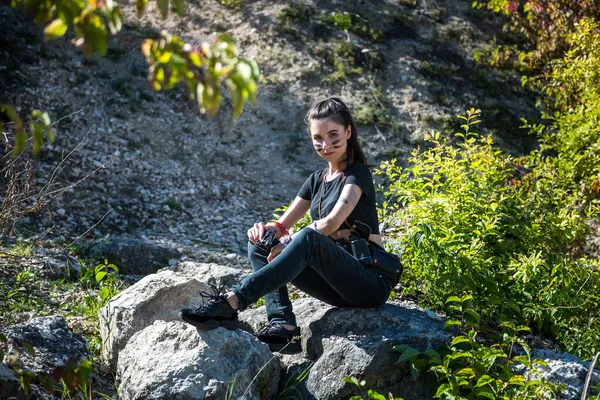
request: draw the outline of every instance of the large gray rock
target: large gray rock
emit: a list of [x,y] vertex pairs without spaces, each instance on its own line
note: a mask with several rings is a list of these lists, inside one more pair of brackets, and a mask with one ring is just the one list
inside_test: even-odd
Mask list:
[[[82,361],[89,358],[89,353],[84,339],[71,331],[66,322],[60,315],[35,318],[25,323],[15,325],[5,330],[4,333],[12,344],[18,347],[24,367],[39,375],[51,375],[56,368],[63,367],[71,363],[77,364]],[[35,358],[26,350],[24,343],[30,343],[35,352]]]
[[[543,359],[548,365],[548,367],[542,366],[536,367],[542,376],[550,381],[564,384],[566,387],[565,391],[561,394],[560,398],[565,399],[580,399],[591,363],[582,361],[576,356],[566,353],[559,353],[549,350],[532,350],[532,357]],[[590,387],[594,386],[600,383],[600,369],[595,369],[592,373]]]
[[[431,398],[432,382],[428,382],[425,377],[413,382],[407,367],[394,365],[399,355],[391,350],[393,346],[399,344],[407,344],[422,350],[433,348],[449,343],[452,334],[443,330],[443,322],[437,315],[419,310],[409,303],[401,305],[389,304],[374,309],[336,308],[325,304],[315,299],[309,298],[296,301],[293,305],[302,334],[303,354],[307,362],[314,362],[308,377],[300,387],[305,399],[338,399],[352,394],[352,386],[344,381],[345,376],[354,376],[366,380],[369,387],[385,394],[389,391],[398,396],[414,400]],[[264,307],[241,313],[240,318],[254,330],[267,322]],[[291,359],[296,367],[287,371],[297,374],[308,363],[302,363],[297,359]]]
[[34,255],[32,258],[32,264],[38,268],[43,274],[46,279],[76,279],[79,277],[81,269],[81,265],[78,260],[65,251],[61,251],[57,249],[38,247],[34,247]]
[[89,256],[99,259],[105,258],[111,263],[117,265],[121,274],[143,275],[144,276],[155,272],[160,269],[169,265],[169,260],[181,258],[181,252],[176,249],[161,246],[145,241],[137,239],[125,237],[111,237],[86,246],[86,250]]
[[14,375],[12,370],[5,366],[4,364],[0,363],[0,399],[15,400],[35,399],[38,400],[58,400],[59,398],[51,395],[42,388],[32,384],[29,389],[29,395],[26,395],[18,378]]
[[147,399],[177,399],[181,400],[194,399],[226,399],[226,391],[235,378],[232,399],[265,399],[273,397],[277,390],[280,372],[279,360],[271,354],[267,347],[247,332],[239,330],[232,331],[222,328],[210,331],[201,331],[186,323],[175,321],[170,322],[156,321],[152,325],[133,335],[119,356],[117,371],[120,397],[124,400]]
[[132,335],[159,320],[166,321],[180,320],[179,313],[181,308],[196,305],[202,302],[199,291],[213,292],[206,282],[218,287],[229,286],[240,281],[244,275],[242,271],[214,264],[201,264],[190,262],[185,262],[145,277],[110,300],[106,306],[99,311],[100,329],[103,344],[102,355],[114,369],[117,363],[119,351],[123,349]]

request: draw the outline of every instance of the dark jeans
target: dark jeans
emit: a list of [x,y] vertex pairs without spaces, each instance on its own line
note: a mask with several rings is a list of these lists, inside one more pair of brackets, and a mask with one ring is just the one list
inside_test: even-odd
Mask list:
[[268,253],[251,243],[248,244],[248,253],[254,272],[244,278],[240,284],[231,289],[237,296],[240,310],[244,310],[248,305],[257,302],[261,296],[265,297],[268,320],[274,322],[296,324],[286,285],[289,282],[309,295],[332,305],[366,308],[382,305],[386,301],[393,286],[392,280],[364,266],[350,254],[339,247],[328,237],[310,228],[305,228],[298,233],[287,247],[271,262],[267,264]]

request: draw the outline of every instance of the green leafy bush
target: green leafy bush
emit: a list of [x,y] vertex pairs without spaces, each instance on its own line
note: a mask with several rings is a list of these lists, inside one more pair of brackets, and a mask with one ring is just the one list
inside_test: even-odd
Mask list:
[[508,20],[503,29],[512,33],[515,37],[512,44],[501,46],[493,46],[491,53],[487,55],[492,64],[501,65],[512,62],[514,66],[524,71],[528,71],[535,75],[544,69],[548,62],[561,57],[569,48],[566,39],[576,28],[577,23],[585,18],[597,18],[600,13],[600,3],[595,0],[530,0],[526,1],[514,0],[483,0],[471,2],[474,8],[485,8],[505,16]]
[[541,150],[535,153],[527,160],[529,164],[545,169],[556,169],[556,178],[562,186],[571,188],[584,198],[593,200],[600,192],[600,24],[588,19],[580,21],[576,26],[576,31],[569,35],[566,40],[571,49],[563,57],[554,61],[546,72],[527,81],[533,86],[542,89],[547,96],[545,103],[547,109],[557,111],[545,113],[545,118],[551,122],[547,125],[535,125],[530,128],[540,138]]
[[449,346],[444,346],[436,351],[432,349],[422,352],[407,345],[394,346],[394,351],[399,352],[398,364],[408,362],[415,380],[423,371],[430,371],[436,374],[440,383],[434,397],[444,399],[473,399],[477,398],[496,399],[553,399],[564,389],[564,385],[552,384],[542,377],[534,365],[548,366],[542,359],[531,359],[531,351],[526,341],[519,337],[519,333],[531,331],[527,326],[516,326],[510,322],[504,322],[502,327],[503,331],[499,336],[499,342],[487,345],[478,336],[480,317],[472,307],[473,296],[467,295],[461,297],[451,296],[446,301],[449,317],[445,324],[446,328],[457,328],[459,332],[453,339]]
[[292,30],[292,24],[295,22],[304,22],[308,21],[310,17],[315,11],[313,8],[307,5],[302,1],[295,1],[285,7],[278,13],[277,18],[277,23],[280,29],[287,31]]
[[454,148],[437,134],[427,138],[432,147],[422,153],[418,148],[409,160],[413,166],[402,169],[394,161],[382,163],[378,172],[387,176],[390,182],[381,211],[381,220],[386,227],[394,246],[407,246],[403,258],[405,269],[402,281],[405,295],[416,295],[422,305],[442,310],[446,299],[453,294],[472,295],[474,299],[473,309],[491,330],[506,321],[526,325],[557,340],[569,351],[586,358],[600,350],[600,274],[598,261],[578,254],[575,249],[586,233],[585,216],[598,211],[591,203],[582,203],[577,194],[556,183],[553,173],[558,170],[549,162],[542,168],[531,168],[521,159],[515,160],[495,147],[492,139],[472,132],[472,128],[479,123],[479,110],[472,109],[464,119],[463,132],[456,134],[461,143]]
[[371,22],[362,18],[360,15],[354,13],[343,11],[339,9],[322,17],[323,22],[331,23],[341,30],[352,32],[369,40],[375,42],[379,42],[383,40],[384,36],[383,32],[373,27]]

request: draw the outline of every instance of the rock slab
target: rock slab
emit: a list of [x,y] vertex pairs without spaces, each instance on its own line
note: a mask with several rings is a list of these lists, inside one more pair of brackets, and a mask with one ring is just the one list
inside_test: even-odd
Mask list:
[[[532,350],[532,357],[543,359],[548,365],[547,367],[543,366],[536,367],[543,377],[552,382],[565,384],[566,388],[559,398],[564,399],[580,399],[591,364],[591,363],[582,361],[576,356],[566,353],[559,353],[549,350]],[[600,383],[600,369],[594,369],[591,377],[590,388]]]
[[[80,336],[72,332],[61,315],[35,318],[25,323],[15,325],[5,330],[4,335],[17,346],[21,354],[20,358],[23,362],[24,367],[39,375],[50,375],[56,368],[65,366],[70,362],[78,363],[90,357],[85,340]],[[24,343],[30,343],[35,352],[35,358],[26,350]]]
[[[434,314],[421,311],[411,304],[386,304],[381,307],[368,309],[348,308],[335,308],[312,298],[296,300],[293,305],[297,320],[301,328],[304,362],[285,360],[296,365],[288,372],[297,374],[302,369],[314,361],[307,379],[299,387],[304,399],[335,399],[344,398],[352,394],[353,387],[344,381],[345,376],[352,376],[366,380],[368,387],[383,393],[391,391],[394,395],[414,400],[432,398],[431,391],[432,383],[424,377],[415,382],[411,378],[408,367],[394,365],[399,355],[391,350],[393,346],[399,344],[408,344],[421,350],[438,347],[451,341],[451,334],[443,329],[442,319]],[[240,318],[254,330],[266,322],[266,311],[262,307],[241,314]]]
[[231,331],[224,328],[207,331],[201,331],[186,323],[175,321],[168,322],[158,321],[133,335],[119,356],[117,370],[120,395],[122,400],[195,399],[226,399],[227,389],[232,387],[232,399],[243,399],[254,400],[271,398],[276,394],[280,372],[279,360],[271,354],[267,347],[250,334],[240,330]]
[[202,304],[202,299],[199,294],[200,291],[213,292],[208,283],[221,287],[226,287],[238,282],[243,276],[243,271],[214,264],[205,264],[189,262],[185,262],[147,276],[122,292],[109,301],[107,305],[99,311],[100,329],[103,344],[102,353],[104,359],[114,368],[117,364],[119,351],[123,349],[132,335],[159,320],[166,321],[180,321],[179,312],[181,308]]
[[165,247],[141,240],[127,237],[110,237],[110,238],[88,245],[86,249],[89,255],[97,259],[106,259],[111,263],[117,265],[121,274],[141,275],[144,276],[155,272],[161,268],[168,266],[170,260],[181,258],[181,252],[176,249]]

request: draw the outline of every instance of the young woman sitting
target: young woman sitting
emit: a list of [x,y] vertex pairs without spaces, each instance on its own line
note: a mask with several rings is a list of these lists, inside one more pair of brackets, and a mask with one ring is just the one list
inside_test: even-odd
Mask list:
[[[347,106],[338,98],[332,97],[314,104],[306,115],[307,128],[315,151],[328,163],[327,167],[311,174],[301,188],[292,204],[279,220],[267,223],[257,223],[248,230],[248,252],[253,272],[224,294],[216,293],[196,309],[181,309],[181,317],[185,321],[207,331],[222,326],[233,330],[237,327],[238,313],[264,296],[269,324],[257,334],[258,339],[268,344],[272,351],[296,352],[301,350],[300,345],[294,338],[300,335],[286,285],[290,283],[307,294],[324,302],[339,307],[375,307],[385,303],[395,283],[392,279],[363,264],[346,250],[353,224],[358,220],[370,228],[369,242],[383,246],[380,234],[373,181],[365,156],[359,144],[357,130]],[[313,223],[290,237],[288,231],[309,210]],[[260,245],[268,230],[274,231],[274,238],[281,240],[271,248]]]

